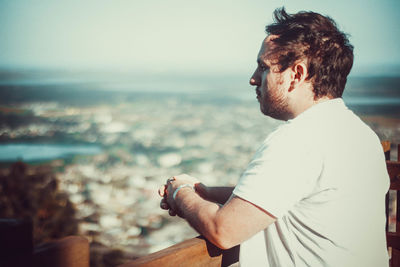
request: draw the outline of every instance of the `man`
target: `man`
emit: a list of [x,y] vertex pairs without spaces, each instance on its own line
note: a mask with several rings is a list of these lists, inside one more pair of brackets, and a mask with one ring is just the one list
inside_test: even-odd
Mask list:
[[287,122],[267,137],[247,167],[235,188],[223,187],[207,187],[188,175],[173,176],[160,188],[159,193],[162,197],[161,208],[168,209],[171,215],[177,214],[186,219],[190,225],[218,247],[226,250],[240,243],[240,266],[388,266],[388,258],[386,249],[384,200],[389,184],[383,153],[379,140],[375,133],[347,108],[341,98],[353,61],[353,48],[344,34],[338,30],[333,20],[313,12],[302,12],[290,15],[282,8],[275,11],[275,23],[265,27],[268,35],[263,42],[257,58],[257,67],[249,83],[255,87],[262,114]]

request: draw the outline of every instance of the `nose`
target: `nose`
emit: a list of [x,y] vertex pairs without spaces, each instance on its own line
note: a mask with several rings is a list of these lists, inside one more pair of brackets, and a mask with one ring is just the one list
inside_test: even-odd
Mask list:
[[261,85],[259,83],[259,78],[257,78],[257,70],[256,70],[251,77],[249,83],[251,83],[249,84],[253,86],[257,86]]

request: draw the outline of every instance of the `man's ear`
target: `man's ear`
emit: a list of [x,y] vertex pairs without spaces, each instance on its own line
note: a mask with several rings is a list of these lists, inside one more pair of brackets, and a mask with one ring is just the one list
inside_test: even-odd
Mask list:
[[307,67],[303,61],[296,63],[293,67],[294,77],[293,81],[295,84],[299,84],[303,83],[306,79],[308,75],[308,71]]
[[296,63],[291,67],[291,81],[289,89],[289,92],[294,90],[295,89],[304,82],[308,74],[307,66],[304,64],[305,63],[301,61]]

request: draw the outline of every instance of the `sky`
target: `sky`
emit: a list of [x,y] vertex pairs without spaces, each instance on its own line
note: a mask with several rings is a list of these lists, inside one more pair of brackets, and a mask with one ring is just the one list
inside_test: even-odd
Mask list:
[[400,74],[400,23],[398,17],[400,6],[400,0],[340,0],[332,1],[310,0],[216,0],[193,1],[189,0],[86,0],[0,0],[0,65],[4,68],[91,69],[107,69],[117,71],[168,72],[185,73],[249,73],[256,67],[256,57],[262,41],[265,36],[265,25],[272,22],[272,11],[284,5],[289,13],[308,10],[331,16],[343,31],[350,34],[350,41],[355,47],[355,63],[352,73],[366,75],[383,74]]

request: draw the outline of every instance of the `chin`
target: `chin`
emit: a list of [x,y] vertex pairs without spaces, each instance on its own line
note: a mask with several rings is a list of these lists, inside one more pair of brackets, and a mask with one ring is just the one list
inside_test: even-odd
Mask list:
[[279,112],[268,110],[266,110],[262,108],[260,108],[260,110],[264,115],[272,118],[278,120],[286,121],[290,119],[291,119],[291,115],[285,112]]

